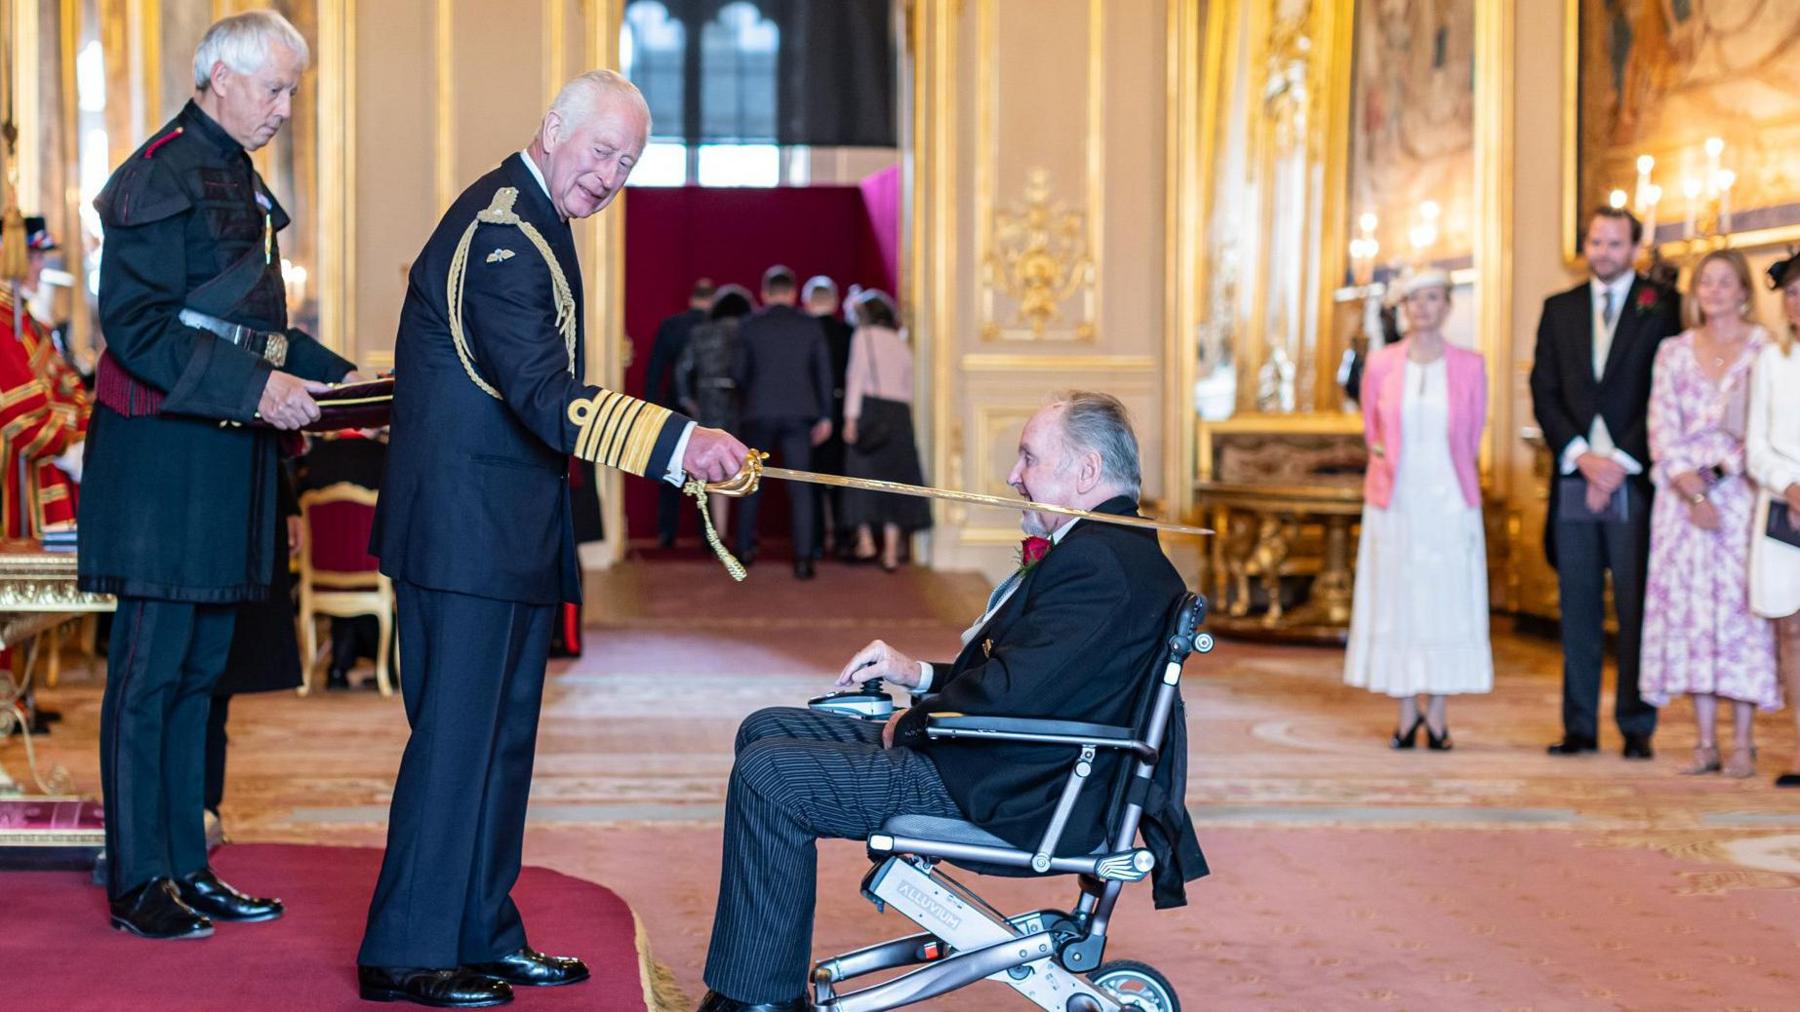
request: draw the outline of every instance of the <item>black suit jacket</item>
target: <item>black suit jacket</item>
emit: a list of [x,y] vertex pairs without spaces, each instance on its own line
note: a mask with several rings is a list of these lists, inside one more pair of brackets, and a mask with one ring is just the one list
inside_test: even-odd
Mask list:
[[677,407],[674,377],[675,367],[695,327],[706,320],[706,314],[702,309],[690,309],[663,319],[657,330],[646,369],[643,396],[645,400],[670,408]]
[[831,360],[824,333],[816,319],[786,305],[771,305],[742,320],[734,375],[744,399],[742,417],[747,420],[802,418],[815,421],[831,418],[832,394]]
[[[398,331],[390,444],[370,549],[390,577],[433,589],[534,604],[580,601],[581,588],[568,488],[568,462],[581,432],[568,411],[575,401],[604,394],[569,372],[568,349],[557,327],[550,269],[517,225],[479,224],[470,247],[462,296],[463,322],[477,373],[502,394],[499,400],[478,387],[465,369],[451,339],[446,292],[452,258],[465,230],[505,187],[518,191],[512,210],[543,234],[572,289],[577,313],[575,369],[581,369],[581,278],[572,234],[517,153],[465,190],[445,215],[413,264]],[[660,477],[688,419],[670,413],[656,432],[641,434],[650,451],[644,473]],[[621,441],[632,437],[630,418],[661,417],[662,411],[630,398],[619,398],[605,423],[620,430]]]
[[[934,666],[933,696],[909,710],[896,726],[896,742],[922,751],[935,763],[950,793],[970,820],[1018,847],[1033,849],[1039,844],[1072,766],[1070,750],[1037,745],[928,740],[924,731],[927,714],[938,712],[1075,720],[1112,725],[1131,725],[1150,664],[1160,647],[1170,609],[1186,588],[1150,531],[1086,521],[1078,523],[1024,578],[1020,586],[951,664]],[[1103,750],[1057,849],[1062,853],[1087,853],[1100,844],[1109,792],[1125,756]],[[1134,514],[1135,502],[1119,496],[1099,506],[1099,512]]]
[[[1559,472],[1562,453],[1575,437],[1586,437],[1596,416],[1603,417],[1616,446],[1648,468],[1651,463],[1647,435],[1647,410],[1655,355],[1662,340],[1681,331],[1678,295],[1639,276],[1634,279],[1621,309],[1602,375],[1597,381],[1593,372],[1593,298],[1588,281],[1546,299],[1542,312],[1530,380],[1533,408],[1553,460],[1553,470]],[[1547,555],[1555,565],[1553,532],[1558,508],[1557,482],[1553,478],[1545,541]]]

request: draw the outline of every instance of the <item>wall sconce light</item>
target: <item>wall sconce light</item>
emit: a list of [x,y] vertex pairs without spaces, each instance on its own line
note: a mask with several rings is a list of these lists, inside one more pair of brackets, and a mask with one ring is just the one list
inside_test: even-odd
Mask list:
[[1380,245],[1374,236],[1380,220],[1374,212],[1365,212],[1358,217],[1358,234],[1349,243],[1353,282],[1358,285],[1366,285],[1371,282],[1375,263],[1380,251]]

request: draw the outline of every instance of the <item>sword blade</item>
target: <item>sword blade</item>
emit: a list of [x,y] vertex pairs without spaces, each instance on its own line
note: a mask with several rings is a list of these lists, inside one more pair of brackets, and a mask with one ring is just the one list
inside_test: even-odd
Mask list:
[[1076,517],[1110,524],[1152,529],[1187,536],[1203,536],[1215,533],[1210,529],[1143,517],[1101,513],[1016,498],[870,479],[856,478],[765,465],[761,467],[761,476],[819,485],[859,489],[987,506],[1016,511],[1035,511]]

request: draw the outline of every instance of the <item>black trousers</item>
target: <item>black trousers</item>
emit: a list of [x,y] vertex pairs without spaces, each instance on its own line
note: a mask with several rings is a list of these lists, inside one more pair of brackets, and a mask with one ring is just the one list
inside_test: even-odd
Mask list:
[[1597,740],[1604,648],[1604,607],[1605,573],[1611,572],[1618,632],[1617,681],[1613,716],[1622,735],[1650,736],[1655,731],[1658,711],[1639,696],[1639,679],[1644,602],[1648,560],[1650,497],[1639,480],[1630,478],[1630,519],[1622,523],[1588,523],[1556,521],[1554,533],[1558,566],[1562,640],[1564,656],[1563,719],[1565,735]]
[[720,889],[704,975],[708,988],[739,1001],[756,1004],[789,1001],[803,994],[809,976],[816,883],[816,839],[823,838],[862,839],[900,813],[964,818],[929,758],[909,748],[883,749],[880,740],[882,723],[796,708],[768,708],[752,714],[739,727],[727,795]]
[[[811,430],[817,419],[789,418],[785,419],[751,419],[744,423],[744,439],[750,446],[771,451],[777,457],[775,464],[789,468],[807,470],[812,468]],[[790,482],[785,487],[791,505],[790,526],[795,559],[808,559],[814,555],[814,515],[816,504],[814,487],[809,484]],[[738,509],[738,550],[743,551],[756,547],[757,516],[760,511],[762,491],[744,498]]]
[[211,697],[206,727],[203,802],[204,808],[215,813],[219,812],[224,792],[227,751],[229,740],[227,728],[231,695]]
[[109,895],[115,899],[155,878],[186,876],[207,865],[203,812],[205,793],[205,738],[212,689],[226,665],[237,611],[236,605],[208,605],[121,596],[110,637],[108,675],[102,703],[100,745]]
[[496,959],[527,944],[520,915],[509,894],[518,876],[542,690],[555,606],[524,604],[433,590],[396,581],[398,631],[404,678],[402,690],[411,735],[402,757],[391,806],[386,851],[357,961],[374,966],[444,968]]

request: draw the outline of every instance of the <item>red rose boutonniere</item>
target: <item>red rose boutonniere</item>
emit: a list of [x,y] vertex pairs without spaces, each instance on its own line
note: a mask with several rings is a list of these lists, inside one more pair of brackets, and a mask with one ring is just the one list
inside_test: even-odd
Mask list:
[[1053,544],[1048,538],[1033,536],[1022,540],[1019,560],[1021,572],[1028,571],[1037,564],[1047,555]]
[[1658,307],[1660,300],[1659,294],[1655,288],[1650,286],[1644,286],[1639,292],[1635,300],[1635,308],[1638,315],[1645,315],[1655,311]]

